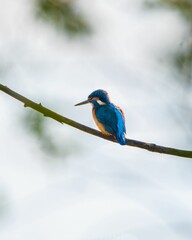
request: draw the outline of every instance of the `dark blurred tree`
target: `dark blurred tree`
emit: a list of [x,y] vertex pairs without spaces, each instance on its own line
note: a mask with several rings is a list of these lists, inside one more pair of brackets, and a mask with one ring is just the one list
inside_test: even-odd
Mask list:
[[[179,13],[185,24],[188,30],[178,46],[177,50],[172,54],[166,56],[167,58],[174,67],[178,74],[178,79],[184,87],[184,91],[180,106],[180,113],[179,116],[176,110],[174,115],[180,123],[185,124],[186,132],[188,136],[189,141],[191,141],[191,137],[192,127],[191,123],[192,121],[192,110],[191,101],[187,99],[191,98],[190,90],[192,85],[192,0],[146,0],[145,5],[148,9],[153,8],[162,8],[162,7],[171,9]],[[184,123],[183,121],[184,118]]]
[[192,0],[160,0],[156,1],[150,0],[148,0],[144,2],[148,8],[159,7],[166,7],[174,10],[178,12],[185,21],[186,25],[188,28],[188,32],[183,40],[182,40],[178,49],[172,57],[172,61],[178,70],[184,78],[183,79],[189,83],[191,83],[192,81]]
[[81,13],[80,13],[72,0],[36,0],[36,4],[37,8],[36,8],[38,16],[51,23],[57,27],[58,28],[65,31],[69,36],[74,36],[86,34],[90,32],[90,28],[88,23],[84,18]]
[[192,1],[190,0],[154,0],[146,0],[145,2],[146,6],[151,7],[169,7],[176,10],[188,21],[192,21]]
[[57,158],[56,157],[64,159],[70,155],[76,153],[76,150],[78,150],[78,147],[73,143],[69,141],[65,142],[67,141],[59,142],[57,139],[57,134],[51,132],[49,128],[51,128],[49,126],[50,120],[38,112],[32,111],[31,109],[27,109],[24,113],[23,117],[22,117],[25,128],[27,129],[31,136],[33,136],[41,149],[49,158],[54,160]]
[[[57,29],[61,31],[70,37],[76,37],[85,35],[90,34],[91,30],[87,20],[83,16],[76,5],[75,6],[75,1],[71,0],[35,0],[35,13],[38,19],[43,19],[45,23],[47,23],[55,29]],[[47,119],[40,114],[36,112],[30,111],[26,111],[22,118],[25,126],[31,136],[35,137],[39,145],[45,154],[51,158],[60,157],[64,159],[66,157],[70,154],[74,154],[76,152],[74,149],[78,150],[78,146],[74,146],[74,142],[70,141],[63,143],[59,143],[56,138],[54,133],[50,132],[49,125]]]

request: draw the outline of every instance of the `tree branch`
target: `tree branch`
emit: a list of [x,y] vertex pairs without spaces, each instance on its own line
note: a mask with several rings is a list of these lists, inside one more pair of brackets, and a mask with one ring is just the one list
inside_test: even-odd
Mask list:
[[[116,142],[116,140],[111,136],[107,136],[96,130],[81,124],[63,116],[56,113],[46,108],[40,103],[38,104],[21,95],[5,86],[1,84],[0,85],[0,90],[11,96],[16,99],[24,103],[24,107],[29,107],[43,114],[44,116],[49,117],[63,124],[64,123],[80,130],[98,137],[111,141]],[[192,151],[170,148],[150,143],[147,143],[135,140],[130,139],[126,139],[126,145],[133,146],[131,147],[136,147],[148,150],[149,151],[161,153],[166,154],[173,155],[181,157],[192,158]]]

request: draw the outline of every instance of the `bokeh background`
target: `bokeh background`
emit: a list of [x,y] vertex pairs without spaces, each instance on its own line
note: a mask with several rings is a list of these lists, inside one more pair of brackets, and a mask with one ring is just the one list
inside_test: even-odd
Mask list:
[[[127,137],[143,141],[181,149],[192,149],[192,0],[99,0],[95,1],[83,0],[7,0],[0,2],[0,82],[27,97],[67,117],[91,127],[95,127],[92,119],[90,106],[74,107],[74,104],[86,99],[92,91],[100,88],[108,91],[112,101],[124,110],[126,118]],[[192,161],[188,159],[154,153],[131,147],[124,147],[93,136],[46,118],[30,109],[24,108],[21,103],[0,91],[0,124],[1,128],[0,139],[0,240],[7,240],[61,240],[65,239],[78,240],[192,240]]]

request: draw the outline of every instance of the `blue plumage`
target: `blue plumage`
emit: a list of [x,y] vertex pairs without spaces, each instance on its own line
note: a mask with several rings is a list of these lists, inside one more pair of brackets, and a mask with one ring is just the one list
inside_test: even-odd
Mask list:
[[122,145],[126,144],[125,139],[125,131],[126,133],[125,127],[125,123],[121,113],[117,107],[115,107],[115,105],[111,103],[109,103],[106,105],[100,105],[94,100],[90,101],[93,105],[95,110],[95,114],[97,119],[103,126],[106,131],[112,135],[114,135],[119,143]]
[[102,90],[96,90],[89,95],[87,100],[75,105],[80,105],[88,103],[91,103],[93,107],[92,109],[93,117],[95,121],[96,124],[103,134],[116,136],[115,137],[119,144],[124,145],[126,144],[125,135],[126,131],[125,124],[125,120],[123,112],[120,108],[111,103],[108,95],[106,91]]

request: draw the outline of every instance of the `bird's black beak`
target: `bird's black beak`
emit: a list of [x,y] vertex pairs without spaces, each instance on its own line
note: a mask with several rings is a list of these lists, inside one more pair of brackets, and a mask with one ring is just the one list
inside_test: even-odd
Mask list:
[[84,100],[86,101],[83,101],[79,103],[74,105],[74,106],[78,106],[86,104],[90,102],[89,100]]

